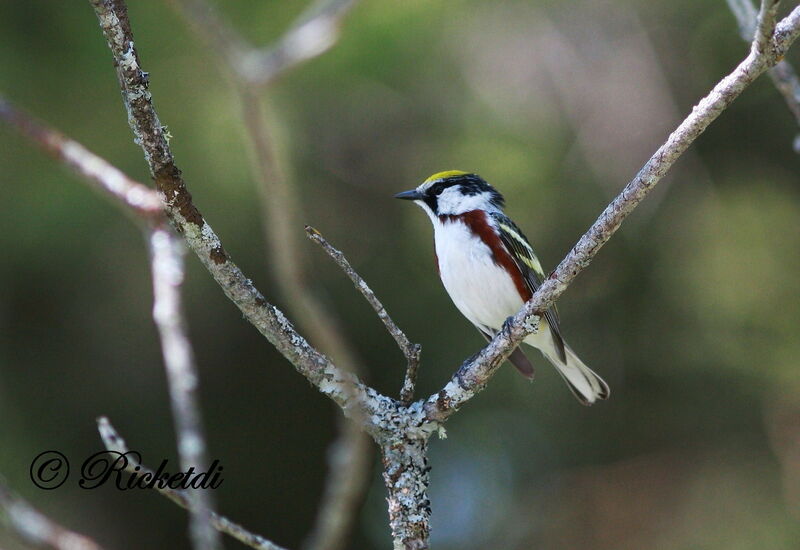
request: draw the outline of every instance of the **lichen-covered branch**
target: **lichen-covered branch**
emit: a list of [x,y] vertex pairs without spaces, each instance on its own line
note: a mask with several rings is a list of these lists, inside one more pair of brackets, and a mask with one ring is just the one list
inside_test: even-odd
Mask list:
[[[776,65],[768,70],[768,74],[775,86],[784,98],[787,106],[793,115],[798,125],[800,125],[800,78],[791,64],[784,59],[779,61]],[[749,42],[753,39],[758,13],[755,9],[751,0],[727,0],[730,8],[737,20],[739,26],[740,34],[744,40]],[[795,152],[800,153],[800,133],[795,140],[794,146]]]
[[[154,471],[136,460],[134,454],[128,454],[130,450],[127,446],[125,441],[119,434],[106,417],[101,417],[97,419],[99,433],[105,447],[109,451],[127,456],[128,460],[125,470],[131,474],[155,476]],[[211,525],[217,530],[230,536],[248,546],[257,550],[287,550],[261,536],[249,531],[240,525],[213,511],[208,512]],[[186,491],[173,489],[155,483],[152,488],[182,508],[188,509],[190,505],[190,498]]]
[[[152,275],[154,294],[153,317],[159,332],[166,371],[182,472],[193,468],[200,472],[208,470],[207,449],[197,397],[199,381],[192,348],[189,340],[181,303],[181,288],[184,278],[183,246],[170,229],[156,227],[149,236]],[[206,488],[188,490],[186,497],[190,514],[190,532],[194,548],[200,550],[213,550],[221,548],[219,533],[210,525],[210,514],[214,511],[213,497]]]
[[[307,278],[304,249],[299,241],[298,202],[295,187],[290,184],[279,154],[271,121],[267,116],[261,90],[253,81],[254,73],[240,70],[263,50],[249,47],[205,2],[185,1],[179,3],[195,29],[217,50],[236,81],[242,108],[242,121],[250,147],[254,179],[257,183],[262,209],[262,226],[268,250],[268,263],[291,314],[319,347],[332,355],[343,370],[356,374],[364,372],[360,359],[340,328],[336,317],[316,295]],[[365,436],[358,427],[340,421],[338,434],[329,451],[329,474],[317,518],[308,541],[308,548],[315,550],[334,550],[343,547],[367,484],[372,453]],[[276,69],[283,71],[294,65],[291,61]],[[271,81],[277,72],[260,83]],[[357,425],[362,425],[363,419],[357,418]]]
[[451,414],[483,388],[511,351],[536,329],[536,317],[551,306],[617,230],[625,219],[646,196],[701,133],[761,74],[779,61],[800,32],[800,7],[796,8],[776,26],[763,19],[774,18],[775,10],[771,7],[760,11],[758,29],[776,28],[765,44],[758,33],[755,40],[760,46],[754,46],[747,57],[727,76],[720,81],[698,104],[641,169],[636,176],[608,206],[532,297],[514,317],[510,318],[487,347],[474,357],[464,362],[443,389],[426,399],[425,408],[429,420],[440,422],[446,420]]
[[171,221],[227,296],[240,310],[246,319],[258,329],[294,367],[322,392],[338,403],[348,416],[362,408],[367,430],[379,430],[371,421],[374,411],[389,405],[378,401],[386,398],[368,390],[355,376],[338,368],[325,356],[308,344],[280,310],[268,302],[227,254],[219,238],[193,203],[180,171],[175,164],[148,89],[149,77],[141,68],[124,2],[120,0],[90,0],[94,8],[114,59],[130,126],[144,154]]
[[382,447],[382,452],[384,471],[383,476],[388,492],[389,521],[393,536],[395,550],[420,550],[429,548],[431,507],[427,494],[430,468],[428,464],[428,438],[414,439],[405,438],[391,441]]
[[0,521],[6,524],[10,531],[26,542],[41,547],[51,548],[55,550],[102,550],[98,544],[86,536],[71,531],[56,523],[41,513],[20,497],[14,494],[6,484],[2,476],[0,476]]
[[363,278],[354,270],[342,252],[331,245],[322,235],[319,231],[308,225],[305,228],[308,238],[320,245],[323,249],[340,267],[372,307],[407,359],[407,368],[405,380],[401,394],[401,402],[408,404],[413,400],[414,387],[421,353],[421,346],[411,342],[405,334],[391,318],[387,311]]

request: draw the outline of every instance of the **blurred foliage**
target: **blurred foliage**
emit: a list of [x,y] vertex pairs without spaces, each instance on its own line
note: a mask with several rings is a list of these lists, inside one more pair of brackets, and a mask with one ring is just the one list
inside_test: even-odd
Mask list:
[[[436,548],[790,549],[800,540],[800,387],[798,323],[800,319],[800,193],[797,157],[790,146],[797,128],[777,92],[764,77],[719,118],[559,302],[565,332],[575,350],[612,385],[612,399],[589,409],[580,407],[545,363],[531,386],[507,368],[448,425],[449,439],[432,443],[432,497]],[[507,195],[509,214],[525,229],[546,265],[553,266],[697,101],[744,56],[747,50],[722,2],[575,1],[559,2],[385,1],[361,2],[347,19],[341,41],[331,52],[290,73],[269,90],[270,115],[303,206],[302,221],[313,224],[347,255],[423,352],[420,395],[434,391],[483,341],[453,307],[434,274],[430,224],[420,211],[390,198],[436,171],[457,168],[479,172]],[[53,492],[38,491],[28,480],[29,461],[42,450],[58,449],[76,462],[100,449],[93,418],[105,413],[150,466],[176,457],[160,353],[150,317],[151,290],[142,239],[127,218],[5,127],[0,130],[0,250],[0,470],[17,490],[51,516],[113,548],[187,548],[185,514],[161,497],[146,492],[82,491],[72,482]],[[221,512],[284,545],[298,547],[314,518],[338,411],[302,379],[241,317],[195,260],[191,260],[185,297],[201,372],[203,405],[212,455],[224,465],[225,481],[216,492]],[[264,252],[258,208],[235,94],[212,54],[161,0],[130,1],[131,20],[162,122],[168,124],[176,157],[197,202],[235,259],[268,297],[281,306]],[[0,90],[15,102],[79,140],[135,178],[146,181],[147,169],[127,127],[109,54],[88,3],[30,0],[0,2]],[[318,294],[330,303],[368,366],[368,382],[394,396],[402,383],[403,359],[373,314],[338,270],[311,243],[303,242]],[[299,1],[247,2],[217,2],[247,37],[260,44],[270,43],[305,6]],[[351,548],[386,548],[389,541],[384,496],[377,471]]]

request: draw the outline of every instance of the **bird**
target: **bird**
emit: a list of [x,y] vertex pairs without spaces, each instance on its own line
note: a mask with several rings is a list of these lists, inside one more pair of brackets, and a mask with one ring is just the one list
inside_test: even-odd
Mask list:
[[[516,224],[504,213],[505,199],[497,190],[477,174],[456,170],[435,173],[414,189],[396,194],[394,198],[412,201],[424,210],[433,224],[436,266],[443,285],[458,310],[489,340],[500,330],[506,319],[519,311],[545,279],[544,271],[528,240]],[[561,375],[576,398],[585,406],[610,397],[609,385],[581,361],[563,339],[557,310],[554,305],[544,313],[538,331],[526,337],[524,343],[538,349]],[[535,370],[519,346],[509,355],[509,360],[524,377],[533,379]]]

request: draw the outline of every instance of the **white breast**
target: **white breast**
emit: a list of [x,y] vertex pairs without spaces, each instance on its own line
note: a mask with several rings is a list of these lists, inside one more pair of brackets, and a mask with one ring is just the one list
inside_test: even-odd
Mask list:
[[493,262],[491,250],[460,221],[442,223],[435,219],[435,247],[438,260],[440,275],[445,288],[459,311],[474,324],[498,330],[506,319],[518,311],[523,303],[513,281],[506,271]]

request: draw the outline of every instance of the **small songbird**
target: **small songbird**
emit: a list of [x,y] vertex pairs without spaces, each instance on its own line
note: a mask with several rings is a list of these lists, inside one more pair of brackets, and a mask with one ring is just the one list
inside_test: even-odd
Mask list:
[[[519,228],[503,213],[504,197],[477,174],[453,170],[434,174],[415,189],[397,194],[395,198],[413,201],[427,213],[433,224],[437,268],[444,287],[460,312],[489,340],[500,330],[505,320],[519,311],[524,303],[530,299],[546,276],[530,244]],[[524,342],[538,349],[556,368],[580,402],[587,405],[608,397],[610,392],[606,382],[586,366],[563,341],[557,312],[554,306],[546,312],[537,332],[528,336]],[[518,347],[508,358],[522,374],[532,380],[535,369]]]

